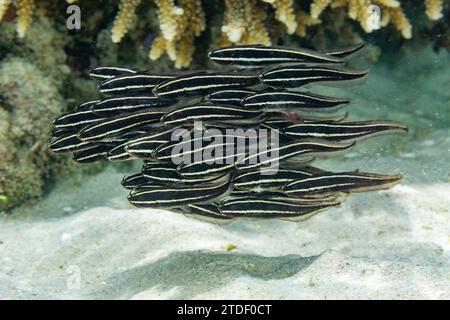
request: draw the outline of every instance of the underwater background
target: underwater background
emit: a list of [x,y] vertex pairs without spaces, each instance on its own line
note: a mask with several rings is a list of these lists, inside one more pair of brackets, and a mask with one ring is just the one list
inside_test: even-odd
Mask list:
[[[450,298],[450,61],[449,1],[323,1],[260,0],[244,1],[221,0],[137,1],[43,1],[19,0],[0,3],[0,298],[113,298],[170,298],[264,298],[285,299],[379,298],[398,299],[413,298],[438,299]],[[387,119],[408,125],[409,133],[376,137],[360,143],[349,153],[320,161],[318,167],[331,170],[356,170],[403,175],[402,183],[390,190],[352,195],[342,206],[322,212],[304,222],[273,221],[237,221],[222,225],[203,222],[167,211],[132,208],[126,201],[126,191],[120,185],[121,178],[137,169],[140,163],[106,163],[83,165],[73,162],[69,156],[52,154],[47,145],[54,118],[81,103],[98,97],[96,85],[87,75],[91,67],[101,65],[121,66],[153,71],[210,68],[206,52],[223,45],[255,43],[322,49],[351,45],[360,42],[368,44],[365,52],[351,66],[370,69],[368,80],[357,86],[313,88],[316,93],[351,99],[348,119]],[[369,24],[371,4],[381,12],[380,29],[376,30]],[[81,13],[79,30],[76,23],[77,6]]]

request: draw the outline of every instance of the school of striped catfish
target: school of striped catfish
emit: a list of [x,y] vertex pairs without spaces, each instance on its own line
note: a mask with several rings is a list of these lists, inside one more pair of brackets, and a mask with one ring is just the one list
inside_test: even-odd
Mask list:
[[[351,102],[347,99],[328,97],[297,89],[307,85],[343,83],[365,79],[369,71],[348,70],[345,61],[363,50],[364,45],[323,51],[257,45],[247,45],[222,48],[209,52],[209,59],[222,66],[219,71],[192,71],[162,74],[117,67],[98,67],[90,70],[90,77],[99,81],[98,88],[105,98],[80,104],[74,110],[55,119],[49,148],[57,153],[73,153],[73,159],[81,164],[99,161],[120,161],[142,159],[142,171],[128,176],[121,181],[123,187],[130,190],[128,200],[134,206],[148,208],[162,208],[217,222],[244,218],[251,219],[277,218],[291,220],[302,220],[324,209],[336,206],[350,193],[390,188],[401,180],[401,175],[384,175],[357,171],[345,172],[331,172],[311,166],[314,159],[350,150],[361,139],[380,134],[407,131],[406,126],[388,121],[346,121],[347,114],[335,112]],[[241,134],[250,130],[269,130],[274,135],[252,138]],[[247,142],[242,149],[236,147],[236,139]],[[195,131],[208,132],[213,130],[213,135],[195,135]],[[257,147],[263,142],[269,146],[261,150]],[[217,152],[221,149],[234,152]],[[210,157],[201,157],[208,153]]]

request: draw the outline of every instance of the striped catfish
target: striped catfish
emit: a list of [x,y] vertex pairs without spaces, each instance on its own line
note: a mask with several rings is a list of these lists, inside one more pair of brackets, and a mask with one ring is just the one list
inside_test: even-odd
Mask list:
[[155,153],[156,149],[166,144],[171,141],[169,139],[161,138],[153,138],[150,136],[146,139],[141,139],[135,142],[133,141],[129,142],[125,148],[126,151],[137,158],[146,159],[150,159],[154,158]]
[[68,134],[73,134],[77,133],[78,130],[77,129],[61,128],[56,128],[54,127],[51,132],[50,134],[51,138],[51,140],[54,140]]
[[62,115],[57,118],[53,121],[54,126],[56,129],[60,129],[77,130],[86,126],[90,124],[95,123],[105,118],[96,114],[91,110],[87,108],[88,104],[84,104],[86,105],[83,107]]
[[125,189],[131,190],[141,185],[145,185],[149,183],[149,182],[142,173],[138,173],[132,175],[126,176],[122,179],[121,184]]
[[347,151],[354,145],[354,142],[348,143],[339,143],[318,139],[307,139],[295,141],[286,144],[249,154],[237,161],[236,166],[239,170],[247,170],[259,168],[262,166],[276,165],[285,160],[296,157],[305,155],[328,154]]
[[89,75],[91,78],[99,80],[103,80],[113,78],[119,76],[130,75],[135,74],[138,72],[135,70],[127,68],[115,67],[109,67],[105,66],[107,67],[96,67],[90,70],[89,71]]
[[167,80],[175,78],[175,75],[159,74],[148,74],[137,73],[131,74],[123,75],[104,80],[98,86],[99,91],[104,94],[110,94],[114,95],[127,93],[134,92],[146,92],[150,93],[153,88],[158,84]]
[[273,64],[292,63],[309,63],[332,64],[338,64],[343,63],[343,60],[335,56],[321,53],[317,51],[299,48],[291,48],[257,45],[238,45],[214,50],[209,53],[209,58],[216,63],[225,64],[230,64],[238,66],[265,66]]
[[95,146],[97,144],[87,141],[83,141],[79,139],[77,133],[70,133],[58,137],[54,139],[49,142],[49,147],[53,152],[57,153],[61,153],[78,151]]
[[278,88],[293,88],[302,86],[311,83],[321,83],[343,81],[345,82],[364,79],[367,75],[369,71],[354,71],[318,66],[313,66],[295,65],[293,66],[278,67],[261,73],[260,78],[263,83],[271,87]]
[[290,126],[300,123],[323,122],[327,122],[338,123],[344,121],[348,116],[348,112],[327,115],[305,114],[300,115],[295,112],[291,117],[291,113],[288,112],[283,114],[282,116],[272,116],[265,119],[261,124],[262,127],[276,129],[284,134],[284,129]]
[[334,110],[339,107],[349,103],[350,101],[346,99],[341,99],[328,97],[304,92],[274,91],[267,92],[262,92],[247,96],[240,101],[245,108],[262,108],[266,110],[283,108],[304,110],[317,111],[323,111]]
[[126,114],[125,114],[101,120],[91,125],[85,126],[78,134],[79,138],[84,141],[100,140],[111,135],[126,132],[147,125],[159,122],[161,117],[165,112],[160,111],[142,111]]
[[106,144],[102,144],[100,145],[95,145],[86,149],[79,151],[75,152],[73,155],[73,160],[79,163],[92,163],[101,161],[105,161],[107,160],[106,156],[108,152],[111,148],[111,146]]
[[249,110],[241,107],[224,105],[222,106],[211,104],[196,104],[196,105],[180,107],[164,115],[161,120],[165,125],[179,125],[187,122],[200,121],[223,121],[230,120],[253,119],[261,118],[264,114],[259,110]]
[[154,164],[145,164],[142,169],[142,173],[146,179],[152,182],[163,184],[183,183],[188,184],[194,184],[216,180],[222,178],[218,176],[202,176],[190,178],[181,176],[178,172],[177,168],[174,164],[170,163],[156,163]]
[[74,110],[79,111],[84,110],[88,110],[97,103],[101,101],[101,100],[96,99],[98,100],[91,100],[80,104],[74,108]]
[[407,132],[407,127],[393,122],[385,121],[369,121],[347,122],[336,123],[332,122],[315,122],[297,123],[287,127],[283,131],[283,133],[289,136],[300,139],[309,138],[318,138],[336,141],[358,140],[372,136],[385,133],[402,132]]
[[402,177],[399,175],[383,175],[370,173],[356,172],[341,172],[337,173],[329,172],[325,172],[314,176],[296,180],[285,185],[282,189],[286,195],[294,197],[313,196],[319,194],[328,194],[338,192],[358,192],[387,189],[400,182]]
[[227,90],[222,90],[211,92],[208,96],[208,100],[214,104],[221,105],[226,105],[241,106],[241,100],[250,95],[255,94],[255,91],[246,90],[242,89],[229,89]]
[[253,197],[229,198],[221,202],[219,208],[221,213],[232,217],[270,219],[273,218],[294,218],[303,217],[305,219],[322,210],[330,207],[339,205],[339,202],[320,202],[302,203],[281,199],[277,199]]
[[94,104],[91,109],[94,113],[100,116],[107,117],[114,116],[118,115],[122,113],[127,113],[146,110],[153,108],[161,108],[170,106],[176,103],[176,100],[158,98],[154,96],[128,96],[126,97],[118,97],[106,99],[100,101]]
[[287,169],[281,168],[276,170],[268,168],[264,169],[258,169],[246,172],[237,172],[232,179],[232,181],[234,188],[242,190],[253,190],[258,192],[274,190],[278,190],[288,183],[300,179],[313,176],[313,175],[323,171],[319,169],[308,166],[304,166],[303,168],[295,169]]
[[246,154],[244,153],[238,153],[234,154],[226,154],[219,156],[215,157],[212,162],[205,160],[195,161],[191,163],[181,164],[177,167],[178,173],[184,177],[198,177],[214,175],[226,173],[235,170],[235,163]]
[[365,44],[364,43],[360,43],[352,46],[340,48],[321,50],[320,52],[326,55],[328,55],[340,58],[345,60],[359,53],[365,48]]
[[111,139],[112,147],[108,151],[106,155],[106,159],[113,161],[118,161],[131,160],[136,158],[134,156],[127,152],[126,148],[130,139],[135,139],[136,137],[140,137],[146,133],[144,130],[137,130],[135,131],[127,132]]
[[107,160],[114,161],[122,161],[136,159],[132,155],[127,152],[126,149],[127,143],[125,142],[121,144],[120,144],[109,149],[106,155]]
[[232,73],[219,73],[197,72],[195,73],[190,73],[178,76],[175,79],[169,80],[158,85],[153,89],[153,92],[156,96],[164,98],[175,98],[187,96],[205,95],[217,90],[226,89],[251,87],[259,83],[258,75],[254,74],[248,74],[236,72]]
[[227,134],[225,130],[218,130],[216,131],[211,131],[211,134],[205,135],[195,136],[195,134],[191,137],[187,137],[179,141],[170,141],[160,146],[154,150],[153,155],[154,158],[160,160],[169,160],[178,157],[191,157],[195,154],[208,155],[212,153],[216,148],[220,148],[224,153],[231,150],[236,144],[236,140],[240,138],[245,139],[245,135],[240,135],[236,133]]
[[162,131],[151,132],[140,137],[132,140],[128,141],[125,148],[128,153],[138,158],[147,159],[153,158],[154,153],[157,148],[170,142],[171,140],[172,133],[176,128],[175,127],[171,128],[166,127],[163,129],[159,129]]
[[193,215],[201,220],[204,220],[217,223],[218,222],[229,222],[233,220],[233,217],[228,216],[220,212],[218,205],[214,203],[207,203],[203,204],[190,204],[182,208],[184,212],[183,213],[189,216]]
[[128,197],[128,201],[133,205],[139,207],[163,207],[167,208],[184,206],[186,205],[200,203],[214,199],[228,192],[231,183],[227,177],[220,182],[212,183],[205,183],[197,185],[178,185],[159,187],[137,187],[131,191]]

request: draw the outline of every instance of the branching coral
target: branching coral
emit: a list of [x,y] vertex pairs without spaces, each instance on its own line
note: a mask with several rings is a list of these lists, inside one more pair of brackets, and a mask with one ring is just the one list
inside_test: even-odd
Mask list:
[[314,17],[304,12],[305,11],[298,10],[296,13],[297,23],[296,34],[302,37],[306,37],[306,31],[307,27],[319,24],[321,23],[320,19]]
[[[149,55],[150,59],[155,60],[166,53],[172,61],[174,61],[177,68],[187,67],[191,62],[194,50],[194,37],[199,36],[205,28],[205,19],[203,10],[201,4],[201,0],[179,0],[175,6],[175,0],[155,0],[158,10],[158,16],[160,23],[160,29],[161,33],[153,42]],[[128,29],[136,8],[142,0],[122,0],[120,6],[119,12],[114,22],[112,30],[112,41],[117,43],[121,41]]]
[[275,17],[278,21],[282,22],[285,26],[288,34],[292,34],[296,31],[297,27],[297,21],[293,6],[293,0],[261,0],[270,4],[276,9]]
[[[17,32],[20,38],[24,37],[31,23],[34,10],[34,0],[17,0],[17,12],[18,16],[17,23]],[[0,0],[0,22],[1,22],[12,1],[10,0]]]
[[2,21],[4,16],[5,15],[7,10],[8,10],[11,3],[11,0],[0,0],[0,21]]
[[34,4],[34,0],[19,0],[17,10],[18,14],[17,25],[17,30],[19,37],[24,37],[31,23],[35,5]]
[[112,34],[112,41],[115,43],[120,42],[120,41],[127,31],[134,14],[135,9],[139,4],[142,0],[122,0],[119,8],[119,12],[116,18],[111,32]]
[[222,29],[222,36],[219,42],[221,46],[232,44],[261,44],[270,45],[271,41],[267,30],[264,24],[266,17],[265,11],[259,6],[257,6],[256,0],[240,1],[242,0],[225,0],[225,11]]
[[[17,18],[17,24],[16,28],[18,36],[22,38],[26,35],[27,31],[33,20],[33,16],[35,11],[35,0],[18,0],[14,2],[11,0],[0,0],[0,22],[2,22],[5,15],[9,8],[14,4],[16,8]],[[70,4],[76,2],[76,0],[66,0],[66,2]]]
[[[358,22],[363,30],[368,33],[391,24],[407,39],[412,38],[412,26],[403,10],[402,4],[406,5],[406,1],[394,0],[313,0],[305,1],[306,5],[310,4],[310,13],[305,12],[295,7],[305,4],[301,1],[287,0],[218,0],[214,1],[190,0],[119,0],[118,12],[111,27],[111,38],[114,43],[120,42],[126,34],[133,20],[136,8],[141,4],[156,4],[158,14],[160,34],[153,41],[149,55],[150,59],[156,60],[166,53],[175,64],[177,68],[187,67],[191,62],[195,46],[194,39],[200,35],[205,28],[204,9],[224,2],[225,7],[220,35],[216,44],[223,46],[235,44],[261,44],[270,45],[273,39],[285,33],[294,34],[305,37],[309,26],[322,24],[321,18],[324,11],[345,12],[352,19]],[[16,28],[19,37],[24,37],[32,21],[35,10],[35,0],[0,0],[0,22],[4,19],[10,20],[16,12],[17,18]],[[430,20],[438,20],[443,18],[444,0],[423,0],[426,14]],[[84,7],[88,3],[78,0],[65,0],[67,4],[78,3]],[[45,1],[36,3],[39,7],[48,6]],[[273,23],[272,17],[281,23]],[[141,24],[146,21],[136,19]],[[273,8],[274,14],[268,14]],[[416,4],[407,3],[410,7]],[[42,12],[52,12],[47,9]],[[381,22],[378,14],[381,13]]]
[[201,0],[178,0],[178,6],[174,6],[174,1],[160,0],[154,0],[158,6],[158,15],[160,22],[161,35],[154,40],[149,56],[153,60],[157,60],[165,51],[171,60],[175,61],[175,67],[179,68],[186,67],[190,64],[194,51],[194,37],[199,36],[205,28],[205,19],[203,10],[201,6]]
[[426,13],[429,19],[432,20],[438,20],[442,18],[443,16],[442,12],[443,10],[443,1],[441,0],[425,0],[426,9]]
[[[311,17],[317,19],[326,8],[330,7],[334,9],[342,7],[347,7],[349,17],[354,20],[358,21],[363,29],[368,33],[387,25],[391,23],[399,30],[404,38],[409,39],[412,37],[412,28],[411,24],[401,8],[401,3],[396,0],[337,0],[333,1],[327,0],[313,0],[310,10]],[[436,20],[441,18],[443,9],[442,0],[425,0],[426,10],[427,16],[432,20]],[[381,23],[378,24],[374,16],[376,8],[380,8],[381,18]]]

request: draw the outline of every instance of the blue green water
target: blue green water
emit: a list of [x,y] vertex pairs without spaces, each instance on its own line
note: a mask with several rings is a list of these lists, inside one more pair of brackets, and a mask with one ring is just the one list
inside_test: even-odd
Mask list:
[[[377,62],[371,65],[361,59],[357,64],[370,69],[369,80],[357,86],[335,88],[314,86],[312,91],[331,96],[351,98],[352,103],[346,107],[350,119],[385,119],[407,124],[410,133],[380,136],[359,142],[352,151],[344,155],[318,161],[317,166],[336,171],[357,169],[387,174],[400,173],[404,178],[402,184],[388,191],[353,195],[342,207],[324,212],[303,223],[281,221],[240,221],[222,226],[200,222],[167,212],[139,210],[132,210],[126,199],[127,191],[120,186],[121,177],[139,169],[140,162],[127,166],[112,164],[98,174],[77,175],[60,179],[48,187],[46,195],[40,200],[15,209],[12,216],[0,216],[0,294],[22,298],[218,298],[396,298],[449,298],[450,246],[448,199],[450,191],[450,56],[447,52],[435,53],[429,48],[406,48],[395,54],[383,54]],[[66,285],[68,267],[79,267],[82,273],[81,290],[67,290]],[[229,253],[223,248],[231,243],[237,248]]]

